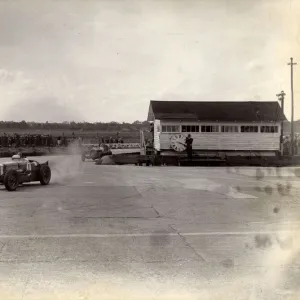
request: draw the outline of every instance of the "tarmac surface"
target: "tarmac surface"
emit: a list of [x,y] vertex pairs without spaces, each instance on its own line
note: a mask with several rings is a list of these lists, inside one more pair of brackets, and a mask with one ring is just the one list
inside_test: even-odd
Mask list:
[[281,168],[170,167],[104,166],[88,161],[83,163],[78,156],[37,157],[37,161],[49,160],[52,171],[52,180],[50,186],[42,186],[38,183],[24,184],[15,192],[8,192],[0,185],[0,299],[40,300],[47,299],[203,299],[300,299],[300,209],[299,200],[300,176],[294,168]]

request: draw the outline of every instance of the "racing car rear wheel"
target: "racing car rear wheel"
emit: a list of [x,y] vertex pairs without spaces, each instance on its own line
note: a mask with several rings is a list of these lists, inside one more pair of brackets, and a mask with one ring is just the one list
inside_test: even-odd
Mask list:
[[41,165],[40,172],[40,183],[43,185],[48,185],[50,181],[51,177],[51,171],[49,167],[50,166],[44,165],[42,167]]
[[5,174],[4,179],[4,184],[7,190],[10,191],[15,191],[17,188],[19,184],[19,181],[17,172],[14,170],[10,170]]

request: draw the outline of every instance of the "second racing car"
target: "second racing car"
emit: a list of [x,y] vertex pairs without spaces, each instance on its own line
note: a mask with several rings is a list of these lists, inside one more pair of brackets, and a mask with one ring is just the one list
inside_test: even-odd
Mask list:
[[108,146],[104,144],[103,144],[99,146],[91,145],[83,148],[81,155],[81,160],[84,161],[87,159],[91,159],[94,161],[97,159],[102,158],[102,157],[107,155],[111,155],[112,153]]

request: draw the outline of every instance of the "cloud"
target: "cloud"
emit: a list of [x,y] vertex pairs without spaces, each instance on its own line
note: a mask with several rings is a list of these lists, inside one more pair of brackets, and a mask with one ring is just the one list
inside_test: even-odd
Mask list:
[[[244,1],[231,0],[191,1],[71,1],[31,1],[32,6],[22,2],[4,1],[0,3],[0,65],[9,75],[0,75],[0,97],[7,100],[0,104],[0,119],[7,119],[9,107],[17,103],[35,103],[36,99],[55,99],[65,107],[70,108],[70,115],[90,121],[132,121],[146,118],[150,99],[175,100],[246,100],[250,99],[275,100],[278,92],[284,89],[288,95],[289,85],[289,70],[286,64],[290,56],[296,56],[300,51],[299,35],[300,3],[293,1],[290,7],[284,0]],[[300,96],[300,78],[295,67],[295,99]],[[296,117],[300,119],[300,109],[295,106]],[[37,115],[29,112],[28,117],[33,120]],[[71,110],[75,107],[80,111],[79,115]],[[290,111],[289,100],[285,108]]]
[[44,98],[34,99],[23,99],[23,101],[10,106],[6,113],[6,117],[8,120],[23,121],[21,120],[31,121],[44,122],[48,121],[51,122],[59,122],[62,120],[83,120],[82,116],[76,108],[62,104],[57,98],[45,97]]
[[256,72],[256,73],[261,71],[264,70],[264,66],[262,62],[254,61],[249,61],[246,66],[246,70],[252,72]]

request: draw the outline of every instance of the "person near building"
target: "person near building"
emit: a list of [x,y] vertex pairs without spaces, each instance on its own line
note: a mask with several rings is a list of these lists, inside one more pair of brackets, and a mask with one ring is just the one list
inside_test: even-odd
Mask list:
[[193,139],[189,133],[185,141],[186,145],[186,149],[188,158],[190,160],[192,160],[192,151],[193,151],[192,149]]

